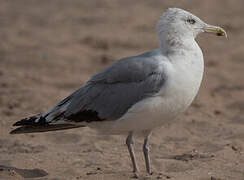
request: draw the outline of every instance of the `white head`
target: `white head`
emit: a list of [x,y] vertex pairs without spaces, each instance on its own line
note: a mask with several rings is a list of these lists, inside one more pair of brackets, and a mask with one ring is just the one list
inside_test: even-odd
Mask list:
[[204,32],[208,32],[213,33],[219,36],[226,36],[226,32],[220,27],[214,26],[207,24],[200,19],[194,15],[184,10],[177,8],[169,8],[163,13],[158,22],[158,35],[160,39],[160,41],[167,41],[171,39],[173,39],[176,41],[181,41],[185,39],[190,39],[194,40],[194,39],[199,33]]

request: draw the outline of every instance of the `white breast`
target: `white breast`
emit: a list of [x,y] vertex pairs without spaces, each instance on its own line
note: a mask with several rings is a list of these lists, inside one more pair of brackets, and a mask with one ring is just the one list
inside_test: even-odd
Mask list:
[[172,106],[176,112],[183,112],[190,105],[197,94],[198,91],[202,80],[204,68],[203,57],[200,48],[194,53],[190,53],[185,55],[183,60],[181,56],[177,57],[177,55],[173,57],[174,61],[171,62],[171,65],[168,65],[168,77],[167,86],[165,86],[165,89],[160,90],[160,95],[165,98],[166,98],[168,102],[167,103],[172,105]]

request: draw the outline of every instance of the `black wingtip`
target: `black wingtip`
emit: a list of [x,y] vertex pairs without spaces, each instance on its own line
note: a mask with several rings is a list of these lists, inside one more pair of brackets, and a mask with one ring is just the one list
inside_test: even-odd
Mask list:
[[23,122],[23,120],[21,120],[16,122],[11,126],[22,126]]
[[31,133],[35,130],[37,129],[30,127],[32,126],[21,126],[23,127],[19,127],[9,132],[11,133],[8,134],[20,134]]
[[[39,115],[34,115],[36,116],[32,116],[28,118],[25,118],[21,120],[14,123],[13,126],[24,126],[41,125],[46,124],[45,118]],[[38,120],[36,123],[37,118]]]
[[20,128],[17,128],[9,132],[9,134],[18,134],[18,129]]
[[53,124],[49,125],[35,126],[25,126],[19,127],[11,131],[10,134],[18,134],[35,133],[39,133],[43,132],[54,131],[70,129],[76,128],[85,127],[84,125],[65,124]]

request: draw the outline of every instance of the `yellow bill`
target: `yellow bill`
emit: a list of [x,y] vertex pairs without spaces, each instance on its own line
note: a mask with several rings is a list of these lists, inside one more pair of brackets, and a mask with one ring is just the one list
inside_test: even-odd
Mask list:
[[227,33],[226,32],[223,28],[216,26],[211,25],[207,25],[204,29],[204,31],[209,33],[213,33],[218,36],[225,36],[227,39]]

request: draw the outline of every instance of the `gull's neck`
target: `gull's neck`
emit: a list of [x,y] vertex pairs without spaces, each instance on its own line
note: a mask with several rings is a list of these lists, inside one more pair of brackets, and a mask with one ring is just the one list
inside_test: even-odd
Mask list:
[[168,33],[166,35],[162,34],[161,33],[159,37],[160,43],[160,51],[165,55],[173,54],[178,53],[182,53],[182,51],[189,51],[196,50],[196,48],[199,48],[197,43],[194,38],[195,37],[185,36],[178,36],[174,34]]

